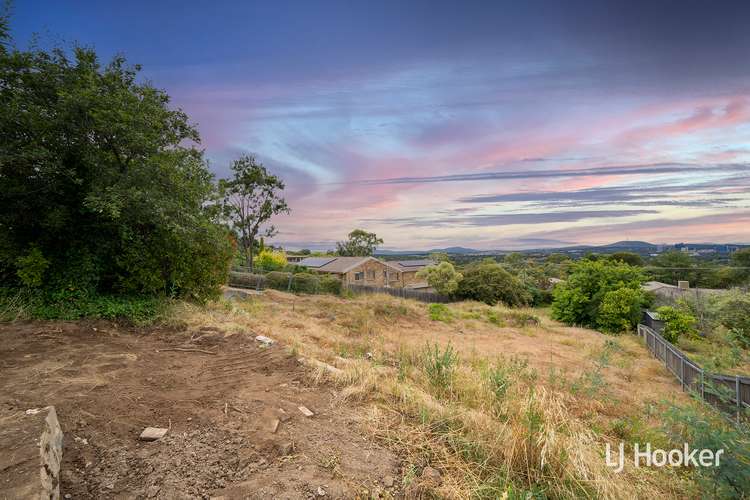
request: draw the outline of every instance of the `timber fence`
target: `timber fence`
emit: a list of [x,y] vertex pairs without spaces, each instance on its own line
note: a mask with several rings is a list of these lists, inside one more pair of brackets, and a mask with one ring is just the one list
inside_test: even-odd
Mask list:
[[417,300],[422,302],[433,303],[447,303],[452,301],[449,297],[435,293],[405,288],[397,288],[381,287],[361,285],[354,285],[350,284],[345,286],[349,290],[353,293],[358,294],[375,294],[380,293],[398,297]]
[[646,325],[638,324],[638,333],[645,341],[648,349],[654,357],[663,362],[665,366],[680,382],[683,390],[688,390],[700,395],[706,401],[727,411],[736,411],[738,415],[745,409],[750,407],[750,377],[735,375],[725,375],[708,372],[690,359],[678,349],[666,340],[658,333]]

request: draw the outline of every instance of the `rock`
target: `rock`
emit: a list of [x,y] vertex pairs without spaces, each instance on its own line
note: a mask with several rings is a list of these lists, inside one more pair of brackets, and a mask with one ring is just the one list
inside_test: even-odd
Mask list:
[[45,421],[45,426],[40,439],[40,454],[41,462],[40,471],[42,487],[42,493],[41,498],[55,499],[59,499],[60,467],[63,452],[62,448],[63,434],[56,413],[54,406],[50,406]]
[[325,489],[321,486],[320,485],[317,489],[317,495],[320,497],[325,497],[327,493]]
[[428,466],[423,469],[421,474],[421,478],[424,483],[432,487],[436,487],[442,485],[442,478],[440,472],[436,469],[432,467]]
[[386,488],[392,488],[395,482],[394,476],[388,475],[384,477],[383,482],[383,483]]
[[302,414],[306,417],[310,418],[310,417],[314,416],[314,413],[306,407],[304,406],[299,406],[298,408]]
[[281,456],[286,456],[291,455],[294,451],[295,447],[293,442],[285,442],[287,443],[282,443],[277,445],[277,448]]
[[153,485],[148,488],[147,492],[147,496],[150,498],[155,498],[158,494],[161,488],[157,485]]
[[167,428],[163,428],[147,427],[142,432],[139,437],[140,440],[145,441],[155,441],[162,438],[167,434],[168,430]]
[[275,342],[274,340],[268,337],[261,335],[255,336],[255,340],[261,343],[266,346],[270,346],[274,344]]
[[270,429],[272,433],[276,433],[278,429],[280,422],[280,420],[278,419],[273,419],[270,426]]

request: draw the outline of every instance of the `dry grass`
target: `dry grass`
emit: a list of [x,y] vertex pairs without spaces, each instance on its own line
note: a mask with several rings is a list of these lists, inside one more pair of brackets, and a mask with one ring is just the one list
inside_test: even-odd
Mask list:
[[[452,498],[520,498],[529,493],[556,498],[594,498],[685,497],[694,495],[689,477],[669,469],[627,468],[618,475],[604,464],[605,443],[660,441],[656,409],[665,399],[690,404],[669,376],[634,337],[611,338],[586,329],[563,327],[535,310],[510,310],[476,303],[450,304],[448,320],[432,321],[426,304],[384,296],[365,296],[347,300],[330,296],[299,296],[268,290],[264,296],[243,302],[217,303],[205,309],[183,305],[177,316],[190,325],[213,324],[231,332],[251,332],[275,338],[301,354],[340,368],[335,374],[319,369],[315,376],[328,378],[340,386],[341,403],[362,405],[364,418],[374,433],[404,455],[404,481],[413,491]],[[443,484],[433,490],[420,483],[419,473],[427,464],[442,471]]]

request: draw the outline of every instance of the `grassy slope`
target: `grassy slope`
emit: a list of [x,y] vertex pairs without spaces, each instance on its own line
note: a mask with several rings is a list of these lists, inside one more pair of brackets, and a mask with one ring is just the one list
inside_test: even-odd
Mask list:
[[[265,296],[241,303],[220,303],[206,309],[185,306],[178,316],[190,324],[220,323],[223,329],[255,332],[282,341],[300,353],[343,369],[340,373],[319,372],[341,386],[342,402],[362,404],[372,432],[402,451],[405,460],[404,481],[414,490],[455,498],[497,498],[530,491],[558,498],[626,498],[660,496],[676,498],[695,495],[686,473],[668,469],[629,468],[617,475],[604,464],[604,443],[645,442],[668,445],[658,428],[660,407],[664,401],[691,404],[664,369],[650,357],[635,336],[607,337],[591,330],[564,327],[543,316],[537,326],[522,314],[474,303],[457,303],[431,316],[427,305],[386,296],[373,296],[345,299],[328,296],[297,296],[268,290]],[[418,479],[421,469],[430,464],[444,474],[441,486],[429,486]],[[443,356],[447,345],[457,353],[457,361],[453,367],[425,351],[426,343],[438,343],[438,354]]]

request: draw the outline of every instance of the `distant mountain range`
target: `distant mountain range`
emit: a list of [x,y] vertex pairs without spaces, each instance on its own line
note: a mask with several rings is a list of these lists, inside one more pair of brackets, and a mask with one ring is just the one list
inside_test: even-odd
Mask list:
[[[631,241],[626,240],[604,245],[576,245],[554,248],[544,248],[519,250],[518,253],[554,253],[558,252],[569,253],[591,252],[606,253],[621,251],[630,251],[638,253],[652,253],[672,249],[679,250],[686,247],[690,250],[714,251],[718,253],[728,253],[735,249],[750,246],[745,244],[694,243],[662,244],[655,244],[643,241]],[[502,250],[480,250],[456,246],[445,248],[438,248],[424,251],[404,250],[377,250],[374,254],[386,256],[407,255],[427,255],[431,253],[444,253],[460,255],[490,255],[510,253],[514,251]]]

